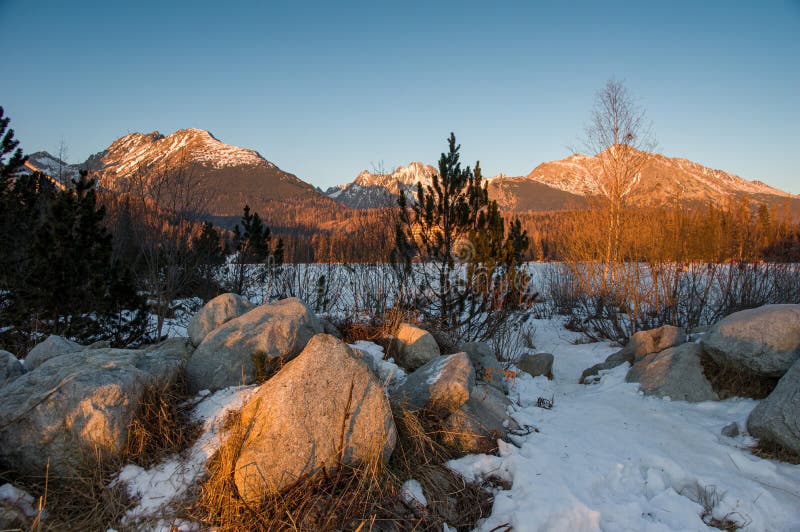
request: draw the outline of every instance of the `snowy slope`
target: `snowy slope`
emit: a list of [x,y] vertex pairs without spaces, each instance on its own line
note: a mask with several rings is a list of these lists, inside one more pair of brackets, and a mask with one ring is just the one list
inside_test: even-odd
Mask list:
[[[417,183],[427,186],[432,185],[433,176],[438,175],[438,171],[435,167],[418,162],[412,162],[405,166],[400,166],[390,173],[372,173],[366,170],[362,171],[355,180],[349,183],[330,188],[325,192],[328,197],[354,208],[371,208],[395,206],[401,193],[405,194],[407,200],[413,203],[416,197]],[[503,173],[497,176],[484,178],[488,183],[507,178]]]
[[[107,148],[77,165],[67,165],[68,170],[77,176],[78,169],[87,169],[104,189],[114,192],[125,192],[131,176],[147,177],[169,175],[189,177],[205,189],[203,193],[209,200],[209,213],[218,216],[237,216],[247,202],[256,212],[266,210],[267,202],[292,198],[325,199],[313,186],[282,170],[254,150],[241,148],[224,143],[205,130],[189,128],[177,131],[167,136],[158,132],[128,134],[116,140]],[[31,157],[32,163],[53,173],[62,167],[62,163],[46,152],[40,152]]]
[[223,143],[205,130],[190,128],[177,131],[167,137],[155,131],[149,134],[135,133],[124,136],[112,143],[100,158],[104,165],[106,174],[127,175],[142,167],[162,164],[173,165],[178,164],[185,160],[219,169],[228,167],[247,166],[261,166],[267,168],[277,168],[274,164],[268,161],[254,150],[240,148]]
[[52,178],[54,182],[60,183],[62,185],[69,186],[71,180],[79,178],[80,167],[77,165],[71,165],[54,156],[44,151],[39,151],[28,156],[28,160],[25,165],[28,170],[35,172],[40,172]]
[[412,162],[406,166],[400,166],[390,173],[372,173],[366,170],[362,171],[355,180],[347,184],[329,188],[326,192],[327,196],[353,208],[371,208],[395,206],[401,193],[405,194],[408,200],[412,200],[418,181],[427,186],[432,183],[432,177],[438,173],[434,167],[417,162]]
[[[771,196],[777,198],[795,198],[793,195],[769,186],[759,181],[749,181],[735,175],[706,167],[698,163],[680,158],[670,158],[659,154],[645,153],[639,181],[632,191],[631,198],[635,204],[646,205],[657,205],[676,197],[683,201],[704,202],[721,200],[742,195],[757,196]],[[595,177],[600,175],[600,161],[598,157],[576,154],[561,160],[542,163],[527,175],[526,179],[533,181],[579,196],[597,195],[599,191]]]
[[[769,186],[759,181],[752,181],[681,158],[671,158],[647,152],[639,179],[630,196],[632,204],[642,206],[659,206],[677,198],[684,202],[695,203],[717,202],[746,195],[760,202],[779,203],[784,200],[798,201],[799,197]],[[488,178],[490,197],[497,200],[503,209],[516,211],[546,211],[581,207],[588,197],[599,194],[596,177],[600,171],[600,163],[597,157],[576,154],[561,160],[542,163],[526,176],[510,177],[503,174]],[[426,186],[437,172],[436,168],[417,162],[385,174],[364,171],[350,183],[331,188],[326,191],[327,196],[346,205],[357,208],[379,207],[395,205],[401,191],[411,200],[418,180]]]
[[[541,377],[520,376],[513,394],[518,403],[513,416],[523,426],[535,427],[537,431],[515,440],[517,446],[501,443],[500,456],[474,455],[451,462],[451,466],[471,479],[495,475],[511,482],[511,489],[497,492],[491,516],[479,524],[479,530],[505,530],[506,523],[516,531],[706,531],[711,518],[738,523],[743,531],[800,531],[800,466],[756,458],[746,448],[755,442],[747,436],[728,438],[719,433],[725,425],[736,421],[741,427],[757,401],[740,399],[693,404],[641,396],[636,383],[626,383],[627,364],[606,372],[597,386],[576,384],[581,371],[618,349],[605,344],[574,345],[576,335],[549,321],[537,321],[536,346],[555,355],[554,382]],[[539,397],[555,398],[552,411],[535,407]]]

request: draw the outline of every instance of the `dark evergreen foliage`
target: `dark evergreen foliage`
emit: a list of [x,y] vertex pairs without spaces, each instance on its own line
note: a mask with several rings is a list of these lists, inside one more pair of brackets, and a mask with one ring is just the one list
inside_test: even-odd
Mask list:
[[270,229],[262,222],[258,213],[251,213],[249,205],[245,205],[240,223],[234,226],[233,235],[233,245],[236,252],[236,258],[233,267],[233,274],[229,289],[243,296],[252,282],[262,282],[272,269],[282,264],[284,251],[282,239],[278,239],[274,247],[270,246],[272,239]]
[[395,255],[408,272],[413,259],[427,264],[416,277],[422,297],[415,303],[418,310],[457,340],[469,340],[489,337],[511,312],[527,304],[529,279],[520,267],[523,254],[528,246],[528,237],[518,221],[512,223],[507,238],[505,234],[505,222],[495,201],[489,201],[487,184],[483,180],[478,162],[473,173],[469,166],[462,168],[455,136],[451,133],[448,142],[448,152],[442,154],[439,161],[439,175],[434,175],[431,186],[417,185],[416,202],[410,206],[402,194],[399,200],[400,212],[396,232],[397,247]]
[[220,234],[211,222],[204,222],[200,234],[193,240],[191,249],[195,257],[196,271],[195,292],[204,299],[209,299],[219,294],[220,288],[216,281],[215,274],[217,270],[225,261],[226,249]]
[[58,191],[49,203],[46,213],[36,224],[26,256],[24,272],[12,288],[11,314],[19,324],[27,324],[35,330],[46,331],[85,341],[107,339],[119,344],[139,340],[144,332],[144,302],[135,292],[132,273],[119,262],[112,260],[112,236],[103,225],[105,209],[97,206],[95,183],[82,172],[80,179],[73,181],[74,188]]

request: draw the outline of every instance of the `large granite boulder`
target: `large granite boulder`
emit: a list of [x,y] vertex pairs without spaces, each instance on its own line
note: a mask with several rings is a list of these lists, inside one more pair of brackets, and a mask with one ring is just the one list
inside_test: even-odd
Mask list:
[[461,353],[440,356],[432,360],[407,376],[404,382],[392,391],[392,400],[413,410],[425,410],[434,415],[443,418],[458,410],[470,398],[470,393],[475,383],[475,372],[466,353]]
[[42,342],[36,345],[25,357],[25,368],[29,371],[37,367],[46,361],[60,355],[77,352],[86,348],[75,342],[56,335],[50,335]]
[[775,443],[800,455],[800,361],[797,361],[779,381],[774,390],[754,408],[747,420],[747,427],[750,434],[759,439]]
[[781,305],[768,305],[734,313],[726,317],[712,327],[702,340],[702,344],[707,354],[720,366],[744,371],[763,376],[780,377],[800,358],[800,304],[783,304]]
[[387,460],[393,451],[397,435],[390,406],[381,385],[366,364],[355,356],[346,344],[332,336],[321,334],[312,338],[301,354],[282,368],[278,373],[259,388],[241,411],[241,427],[245,431],[240,453],[235,465],[234,480],[239,493],[246,502],[256,503],[266,495],[280,492],[307,475],[312,475],[324,469],[331,472],[341,464],[356,465],[373,460]]
[[397,353],[397,363],[406,370],[412,371],[424,365],[441,354],[437,343],[434,337],[428,332],[416,326],[406,323],[401,323],[395,334],[394,343]]
[[0,387],[23,374],[25,369],[20,361],[11,353],[0,349]]
[[207,302],[192,318],[189,323],[187,330],[193,344],[197,347],[207,335],[215,329],[231,320],[236,318],[253,309],[254,305],[237,294],[231,293],[226,293],[218,296]]
[[277,365],[289,360],[301,352],[311,338],[324,330],[316,317],[298,298],[291,298],[260,306],[220,326],[207,335],[192,355],[186,367],[187,384],[191,392],[195,393],[203,389],[216,390],[235,385],[250,384],[264,380],[275,370]]
[[658,328],[639,332],[633,334],[624,348],[606,358],[606,360],[587,369],[582,373],[579,382],[584,383],[593,382],[590,378],[596,376],[600,371],[611,369],[625,363],[633,364],[637,361],[650,354],[659,352],[671,347],[681,345],[687,341],[687,335],[683,329],[669,325],[666,325]]
[[515,430],[520,427],[509,417],[508,410],[511,403],[503,393],[495,388],[479,382],[474,386],[467,401],[457,410],[444,420],[442,424],[442,432],[444,441],[462,452],[471,453],[482,453],[489,452],[495,449],[497,445],[497,439],[504,439],[510,430]]
[[652,395],[690,402],[698,402],[717,399],[710,383],[704,374],[701,362],[702,347],[694,343],[687,343],[658,352],[650,354],[638,360],[629,371],[626,377],[626,382],[638,382],[642,391],[647,395]]
[[139,402],[147,385],[167,386],[177,378],[191,348],[186,339],[172,339],[161,344],[140,350],[112,349],[94,349],[60,355],[45,362],[0,389],[0,462],[4,467],[25,475],[44,478],[49,463],[50,479],[64,479],[85,473],[104,460],[119,456],[126,446],[128,427],[137,412]]

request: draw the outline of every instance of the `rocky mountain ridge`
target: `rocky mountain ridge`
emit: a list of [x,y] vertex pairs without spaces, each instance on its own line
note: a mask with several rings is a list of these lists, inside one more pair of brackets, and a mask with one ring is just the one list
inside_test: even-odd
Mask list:
[[[128,179],[140,173],[169,171],[195,177],[208,190],[211,201],[208,213],[215,216],[237,216],[245,203],[258,210],[270,202],[301,199],[359,209],[395,206],[401,193],[413,200],[417,181],[429,186],[438,169],[420,162],[412,162],[388,172],[363,170],[353,181],[323,191],[281,169],[254,150],[241,148],[224,143],[205,130],[190,128],[166,135],[157,132],[128,134],[116,140],[107,148],[79,164],[68,164],[46,152],[36,152],[30,156],[28,168],[40,171],[67,185],[82,169],[89,170],[106,190],[122,192]],[[673,158],[645,152],[641,171],[629,197],[633,206],[656,206],[677,200],[693,204],[715,202],[745,196],[755,201],[770,203],[789,202],[800,203],[798,196],[782,191],[758,181],[752,181],[681,158]],[[576,154],[560,160],[541,163],[525,176],[512,177],[502,174],[487,179],[491,197],[497,200],[503,209],[517,212],[561,210],[580,207],[599,192],[594,176],[599,173],[599,157]]]

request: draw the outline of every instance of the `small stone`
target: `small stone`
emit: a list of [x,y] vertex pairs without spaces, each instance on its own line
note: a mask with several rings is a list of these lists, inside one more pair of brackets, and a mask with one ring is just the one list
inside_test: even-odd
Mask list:
[[739,436],[740,432],[738,424],[736,422],[732,422],[724,427],[721,431],[721,435],[732,438]]

